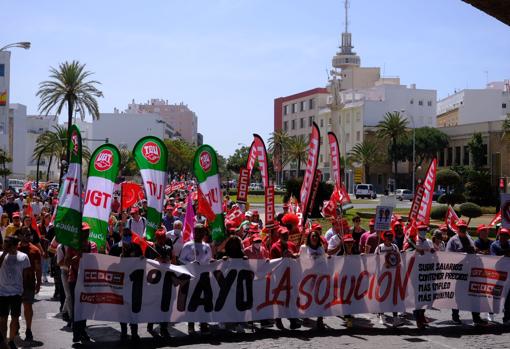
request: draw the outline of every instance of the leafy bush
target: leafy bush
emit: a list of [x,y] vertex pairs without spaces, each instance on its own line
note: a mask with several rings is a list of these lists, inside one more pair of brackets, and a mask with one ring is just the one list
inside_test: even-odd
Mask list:
[[452,206],[466,202],[466,198],[463,194],[457,193],[453,193],[447,194],[443,194],[439,196],[437,202],[443,204],[449,204]]
[[437,220],[441,220],[445,218],[448,207],[448,205],[439,205],[437,206],[436,206],[431,209],[431,213],[430,217],[433,219]]
[[454,187],[458,186],[461,182],[461,178],[459,174],[456,172],[452,170],[448,169],[445,169],[438,171],[436,177],[436,183],[441,186],[446,187]]
[[473,202],[479,205],[484,206],[496,205],[498,201],[497,193],[494,187],[492,186],[491,181],[490,173],[485,170],[471,170],[468,175],[468,180],[465,184],[465,190],[466,196],[470,202]]
[[482,212],[482,208],[478,205],[474,203],[470,202],[466,202],[460,205],[460,211],[462,215],[470,218],[474,218],[479,217],[483,214]]

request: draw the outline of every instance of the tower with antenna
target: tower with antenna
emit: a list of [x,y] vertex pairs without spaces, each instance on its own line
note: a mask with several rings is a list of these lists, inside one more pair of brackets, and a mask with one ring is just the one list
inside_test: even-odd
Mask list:
[[349,21],[348,14],[349,4],[349,0],[344,0],[345,14],[345,29],[341,36],[341,42],[340,51],[336,53],[332,60],[332,66],[336,69],[344,70],[345,69],[360,66],[360,57],[353,51],[352,40],[352,36],[348,29]]

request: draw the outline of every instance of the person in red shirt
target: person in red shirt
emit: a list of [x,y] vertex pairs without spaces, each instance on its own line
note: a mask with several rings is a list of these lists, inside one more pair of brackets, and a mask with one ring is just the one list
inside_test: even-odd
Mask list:
[[244,253],[248,258],[249,259],[269,259],[270,255],[269,256],[269,251],[263,246],[262,241],[262,240],[258,234],[254,234],[251,238],[252,244],[244,249]]
[[26,324],[26,336],[25,340],[30,342],[33,341],[33,335],[31,330],[33,315],[33,305],[35,298],[35,294],[39,293],[40,289],[42,272],[41,265],[42,256],[38,247],[31,243],[32,233],[29,229],[24,227],[19,231],[20,243],[17,250],[24,253],[29,257],[31,267],[29,269],[30,271],[26,277],[24,277],[23,284],[24,288],[22,296],[22,301],[24,312],[24,316]]
[[[288,242],[289,232],[287,228],[282,228],[280,231],[280,239],[272,245],[270,254],[272,259],[281,258],[296,258],[299,256],[297,246],[293,242],[289,241]],[[301,326],[297,319],[293,318],[289,320],[291,329],[297,329]],[[280,318],[277,319],[275,319],[276,326],[281,330],[285,329]]]
[[120,203],[118,199],[118,196],[114,196],[113,199],[111,206],[111,211],[116,214],[118,214],[120,210]]

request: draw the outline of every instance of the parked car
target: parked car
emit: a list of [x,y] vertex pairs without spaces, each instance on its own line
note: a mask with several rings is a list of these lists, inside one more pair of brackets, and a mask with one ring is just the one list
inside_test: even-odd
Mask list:
[[411,190],[407,189],[397,189],[395,193],[396,198],[401,201],[405,200],[409,200],[412,201],[413,199],[413,194]]
[[377,198],[377,194],[375,188],[370,184],[357,184],[355,188],[354,194],[355,194],[356,199],[362,198],[375,199]]

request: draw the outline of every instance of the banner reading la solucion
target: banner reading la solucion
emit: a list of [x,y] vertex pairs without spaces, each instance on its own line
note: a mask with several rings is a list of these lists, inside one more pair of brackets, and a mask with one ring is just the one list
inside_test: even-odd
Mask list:
[[54,222],[55,232],[57,241],[64,245],[79,249],[81,245],[82,203],[81,205],[82,157],[82,140],[80,131],[76,125],[72,125],[70,129],[70,137],[68,142],[69,154],[70,152],[69,164],[67,172],[63,179],[59,194],[59,201]]
[[97,254],[85,254],[81,262],[76,292],[75,316],[77,320],[87,319],[136,323],[159,322],[240,322],[279,318],[300,318],[367,313],[400,312],[428,307],[481,312],[500,312],[510,286],[509,270],[510,258],[445,252],[418,254],[389,252],[385,255],[343,256],[311,258],[303,256],[298,259],[250,260],[233,259],[204,265],[192,264],[177,266],[144,259],[115,257]]
[[216,152],[210,145],[202,145],[196,150],[193,163],[194,173],[199,183],[200,189],[209,202],[213,211],[216,216],[215,222],[208,222],[211,229],[212,237],[214,241],[221,241],[224,237],[224,221],[222,205],[223,201],[217,162],[217,157]]
[[133,151],[134,158],[140,170],[144,186],[148,206],[147,213],[146,239],[153,240],[156,229],[159,227],[162,217],[166,183],[167,183],[167,169],[168,151],[163,141],[156,137],[152,136],[147,136],[140,139],[135,145]]
[[89,224],[90,228],[89,240],[95,242],[99,250],[104,250],[106,242],[106,235],[108,231],[108,222],[110,213],[115,181],[118,174],[120,161],[120,153],[116,146],[109,144],[104,144],[97,148],[92,155],[89,165],[87,188],[83,212],[83,220]]

